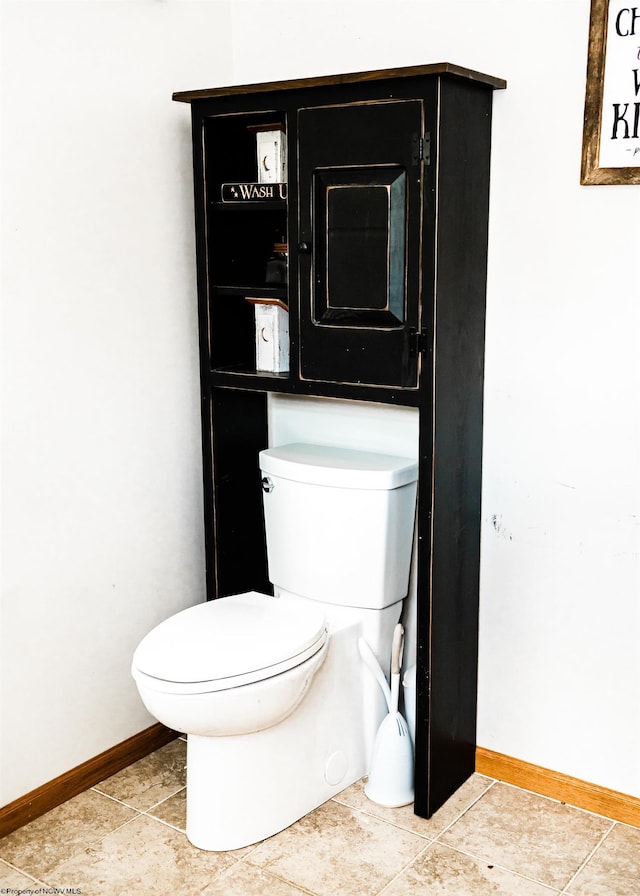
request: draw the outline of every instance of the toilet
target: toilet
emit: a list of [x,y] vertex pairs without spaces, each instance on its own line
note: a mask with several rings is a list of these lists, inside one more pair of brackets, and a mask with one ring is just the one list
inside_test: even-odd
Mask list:
[[187,838],[198,848],[213,851],[233,850],[256,843],[282,830],[366,774],[376,731],[387,710],[382,692],[361,659],[357,640],[364,637],[387,671],[393,633],[408,589],[417,489],[417,464],[413,459],[328,446],[297,443],[267,449],[259,453],[269,574],[275,595],[247,592],[190,607],[162,622],[143,639],[133,655],[132,673],[145,706],[160,723],[187,735]]

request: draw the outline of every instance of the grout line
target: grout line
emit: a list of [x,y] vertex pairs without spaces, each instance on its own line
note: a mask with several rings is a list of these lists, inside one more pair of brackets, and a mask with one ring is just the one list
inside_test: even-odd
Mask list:
[[[258,865],[252,865],[252,868],[257,869],[278,881],[284,883],[289,887],[293,887],[302,894],[306,894],[306,896],[318,896],[318,892],[310,889],[299,883],[294,882],[276,873],[272,870]],[[244,857],[238,860],[240,862],[244,862]]]
[[175,790],[145,809],[142,809],[130,803],[99,790],[96,787],[90,788],[100,795],[105,797],[125,807],[133,810],[141,814],[144,814],[160,805],[167,800],[172,798],[185,789],[185,785],[182,785]]
[[469,805],[456,816],[454,820],[444,827],[434,839],[434,841],[440,842],[440,838],[446,833],[472,809],[495,785],[497,782],[493,779],[491,782],[480,795],[475,798]]
[[156,822],[170,828],[175,831],[186,837],[185,829],[178,828],[177,826],[154,815],[149,814],[151,810],[147,810],[140,813],[142,817],[143,816],[154,822]]
[[[169,828],[175,831],[183,836],[187,842],[189,842],[186,833],[186,829],[178,827],[170,822],[151,814],[152,809],[162,804],[160,803],[148,810],[140,812],[140,815],[146,817],[151,821],[156,822]],[[251,850],[244,855],[233,858],[233,865],[241,862],[250,857],[260,844],[265,841],[260,842],[246,847],[242,847],[238,850],[225,851],[228,852],[238,852],[241,850]],[[234,867],[231,864],[229,868]]]
[[161,805],[168,800],[173,798],[186,789],[186,785],[183,785],[174,792],[166,796],[160,800],[156,803],[144,810],[138,810],[144,813],[150,812],[154,809]]
[[[5,859],[0,858],[0,864],[6,865],[9,868],[23,875],[36,883],[41,887],[45,887],[47,885],[43,881],[37,878],[22,868],[12,863]],[[6,888],[0,888],[0,893],[13,893],[26,892],[15,889]]]
[[[495,866],[524,879],[548,888],[554,893],[564,894],[577,875],[589,861],[616,824],[616,821],[606,820],[611,821],[611,825],[591,852],[570,879],[560,890],[534,878],[529,877],[489,859],[464,850],[445,841],[440,839],[467,812],[490,790],[498,783],[516,790],[532,793],[524,788],[504,782],[495,781],[453,822],[444,829],[436,838],[436,842],[474,859],[484,862],[490,862]],[[560,805],[564,805],[588,815],[595,815],[595,817],[603,817],[591,812],[573,806],[552,798],[535,794],[541,798]]]
[[[98,846],[102,846],[103,841],[114,833],[131,824],[141,817],[141,813],[137,812],[135,816],[122,824],[103,834],[97,839],[89,844],[83,844],[79,851],[74,853],[66,858],[63,862],[59,862],[44,874],[47,879],[45,885],[46,889],[43,889],[42,893],[66,892],[66,890],[57,886],[56,879],[51,876],[54,874],[59,874],[61,867],[83,853],[88,849],[92,849],[97,851]],[[101,855],[105,854],[101,849]]]
[[[105,794],[99,793],[100,796],[104,796],[121,805],[135,812],[134,816],[128,819],[124,822],[94,837],[89,836],[87,840],[81,844],[78,844],[78,851],[67,857],[64,861],[68,861],[85,850],[91,848],[95,848],[102,843],[104,839],[139,818],[142,813],[138,810],[124,804]],[[0,857],[0,862],[3,862],[15,870],[37,882],[40,887],[49,887],[49,884],[43,879],[37,878],[24,868],[13,864],[4,858]],[[51,872],[46,871],[44,877],[47,878]],[[84,793],[88,792],[94,788],[88,788]],[[5,892],[1,888],[0,893]],[[14,892],[7,889],[6,892]]]
[[105,838],[118,831],[135,821],[143,814],[138,810],[134,810],[136,814],[131,818],[104,833],[97,839],[82,847],[84,849],[97,843],[101,843]]
[[434,842],[454,824],[492,788],[497,783],[495,779],[491,779],[487,776],[483,776],[489,782],[483,791],[455,816],[454,820],[447,825],[436,835],[429,835],[418,832],[407,826],[397,821],[386,818],[376,814],[374,810],[369,810],[368,808],[356,807],[338,798],[341,794],[332,797],[331,800],[352,810],[356,811],[383,822],[403,831],[414,834],[429,842]]
[[[214,876],[213,881],[218,880],[225,875],[233,874],[233,869],[240,864],[246,864],[253,869],[257,869],[262,873],[294,888],[302,894],[307,894],[307,896],[319,896],[316,892],[309,889],[299,883],[294,882],[274,872],[273,870],[251,862],[251,856],[264,841],[261,841],[251,846],[243,847],[240,850],[251,850],[246,853],[233,858],[232,864],[221,870],[218,874]],[[157,817],[148,814],[149,811],[140,813],[153,821],[170,828],[180,834],[188,841],[185,830],[177,827],[171,823]]]
[[144,811],[118,798],[97,789],[94,787],[90,789],[100,796],[112,801],[123,807],[140,814],[140,813]]
[[521,791],[551,802],[596,818],[600,818],[613,823],[625,824],[627,822],[618,822],[610,817],[589,809],[586,809],[556,797],[549,796],[519,785],[504,781],[496,781],[506,787]]
[[548,889],[551,894],[558,894],[559,895],[565,891],[553,885],[543,882],[536,878],[528,876],[516,870],[489,858],[465,850],[461,848],[445,842],[438,842],[439,846],[452,850],[458,853],[483,864],[490,865],[523,880],[534,883],[538,886]]
[[430,849],[434,846],[434,841],[427,841],[424,847],[410,860],[404,865],[392,879],[387,882],[381,891],[379,891],[378,896],[384,896],[385,891],[400,877],[404,874],[407,869],[412,865]]
[[594,856],[616,825],[614,820],[607,831],[603,835],[598,842],[575,872],[560,893],[567,893],[568,889],[580,873]]
[[399,830],[417,837],[425,842],[425,846],[435,841],[435,837],[416,831],[400,822],[382,817],[364,809],[347,806],[350,810],[358,813]]
[[[133,817],[100,834],[92,834],[89,827],[87,840],[78,845],[78,851],[67,857],[64,861],[68,861],[81,853],[86,849],[93,849],[107,837],[139,818],[142,813],[139,810],[120,802],[107,794],[98,792],[98,796],[104,796],[114,802],[135,813]],[[17,871],[30,877],[37,881],[40,886],[48,887],[49,883],[41,882],[39,878],[32,877],[33,875],[16,865],[12,865],[7,859],[0,858],[0,861],[5,862]],[[90,787],[82,793],[87,793],[95,788]],[[50,871],[47,871],[44,877],[48,877]],[[0,893],[4,892],[0,888]]]
[[435,838],[416,831],[396,821],[382,817],[376,814],[372,811],[359,807],[355,807],[337,800],[333,799],[333,801],[355,813],[366,816],[368,818],[372,818],[379,822],[395,828],[402,831],[413,835],[429,843],[433,842]]
[[99,790],[97,786],[89,788],[89,789],[97,794],[113,801],[128,808],[132,808],[119,799],[114,797],[109,794]]

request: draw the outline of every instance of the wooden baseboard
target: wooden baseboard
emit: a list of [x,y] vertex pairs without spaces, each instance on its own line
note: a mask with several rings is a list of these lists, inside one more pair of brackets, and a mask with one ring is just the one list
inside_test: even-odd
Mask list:
[[[0,837],[5,836],[175,739],[179,735],[160,724],[155,724],[0,809]],[[476,771],[481,774],[604,816],[640,828],[640,799],[480,747],[476,751]]]
[[152,726],[109,749],[12,802],[0,809],[0,838],[7,835],[43,814],[128,766],[178,737],[177,733],[157,723]]
[[479,747],[476,750],[476,772],[522,788],[630,825],[640,827],[640,799],[514,758]]

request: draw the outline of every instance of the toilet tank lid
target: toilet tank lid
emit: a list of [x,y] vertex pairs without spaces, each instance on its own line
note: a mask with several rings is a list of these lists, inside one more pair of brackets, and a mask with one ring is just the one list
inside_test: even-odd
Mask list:
[[390,490],[416,481],[418,477],[418,465],[414,459],[398,456],[331,446],[303,443],[293,443],[260,451],[260,467],[263,473],[291,480],[310,484],[344,488],[382,490]]

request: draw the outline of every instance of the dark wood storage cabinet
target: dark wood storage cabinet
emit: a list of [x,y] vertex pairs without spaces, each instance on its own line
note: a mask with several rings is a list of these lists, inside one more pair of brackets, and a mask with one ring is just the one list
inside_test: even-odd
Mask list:
[[[331,77],[176,93],[173,99],[192,104],[200,339],[208,598],[212,599],[245,590],[269,591],[257,453],[267,445],[267,394],[275,393],[367,401],[418,408],[419,424],[416,814],[429,817],[475,769],[475,748],[484,329],[492,92],[506,82],[447,63]],[[272,126],[286,133],[287,190],[278,186],[273,197],[223,201],[222,184],[257,183],[256,132]],[[288,307],[290,368],[287,373],[256,370],[254,307],[246,298],[280,301]],[[288,245],[287,282],[267,282],[266,265],[276,243]]]

